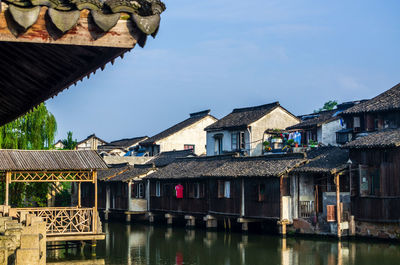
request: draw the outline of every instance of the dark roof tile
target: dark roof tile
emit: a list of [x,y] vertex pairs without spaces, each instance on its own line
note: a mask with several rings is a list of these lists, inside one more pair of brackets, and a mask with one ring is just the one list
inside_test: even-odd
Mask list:
[[192,150],[180,150],[178,151],[173,151],[163,152],[156,156],[146,163],[147,164],[153,164],[157,167],[163,167],[175,161],[176,159],[191,156],[195,156],[195,155]]
[[273,156],[251,157],[241,157],[223,156],[205,157],[189,158],[179,159],[169,165],[150,175],[148,178],[155,179],[176,179],[189,178],[212,177],[268,177],[281,175],[304,162],[305,160],[303,153],[289,156]]
[[246,128],[252,123],[258,120],[269,113],[276,108],[280,106],[279,102],[275,102],[269,104],[253,107],[234,109],[233,112],[224,117],[218,121],[209,126],[204,129],[207,131],[220,130],[229,129]]
[[67,170],[83,170],[102,169],[106,169],[107,166],[101,157],[97,153],[96,151],[90,150],[79,151],[63,150],[0,150],[0,170]]
[[344,145],[345,148],[391,148],[400,146],[400,129],[387,129],[389,130],[378,131],[359,138]]
[[148,138],[147,136],[141,136],[143,137],[128,138],[114,141],[107,143],[109,144],[103,145],[98,147],[98,150],[104,151],[109,150],[118,149],[126,149],[141,142],[142,141]]
[[309,162],[293,170],[293,172],[319,173],[330,173],[336,170],[339,170],[347,166],[346,164],[349,158],[348,150],[342,149],[338,147],[320,147],[307,152],[307,159],[309,159]]
[[351,108],[350,108],[343,112],[343,115],[349,115],[362,113],[387,111],[400,110],[400,83],[388,90],[375,97],[370,100],[361,103]]
[[196,113],[192,113],[190,117],[190,118],[187,119],[163,131],[162,132],[151,137],[140,143],[143,145],[147,145],[152,144],[158,141],[176,133],[194,124],[208,116],[212,117],[215,119],[213,116],[209,115],[209,110],[205,111],[204,111]]
[[[287,130],[301,129],[305,129],[310,128],[316,126],[320,126],[323,124],[339,119],[341,117],[334,115],[339,111],[335,109],[336,110],[324,111],[317,113],[302,116],[303,121],[295,125],[288,127]],[[304,118],[308,116],[308,117],[311,117],[307,119]]]

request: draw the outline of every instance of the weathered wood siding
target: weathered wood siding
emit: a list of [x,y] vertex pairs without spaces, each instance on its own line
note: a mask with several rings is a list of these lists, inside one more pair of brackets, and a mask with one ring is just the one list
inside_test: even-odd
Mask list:
[[[231,215],[236,216],[240,216],[241,210],[241,179],[210,179],[208,184],[210,194],[209,195],[209,211],[212,215],[213,213],[220,214]],[[226,181],[230,181],[230,198],[218,198],[218,180]]]
[[[150,183],[150,211],[174,212],[186,214],[207,214],[208,210],[208,203],[207,199],[208,195],[206,187],[206,180],[166,180],[160,181],[161,191],[160,197],[156,196],[156,182],[158,181],[152,180]],[[193,198],[190,194],[190,190],[189,186],[195,183],[199,183],[200,187],[200,194],[199,198]],[[179,184],[184,186],[183,194],[183,198],[176,199],[175,186]]]
[[[352,180],[352,212],[357,220],[362,220],[382,222],[398,222],[400,219],[400,149],[382,149],[359,150],[354,149],[350,151],[350,157],[353,163],[354,174]],[[358,165],[365,165],[373,167],[376,167],[380,174],[380,185],[378,194],[366,196],[360,196],[360,184],[359,173],[357,170]]]
[[[245,191],[245,217],[270,218],[280,218],[280,179],[276,177],[277,178],[259,179],[255,179],[249,178],[245,179],[244,183]],[[263,201],[259,201],[258,188],[260,184],[264,184],[265,188],[265,193]]]

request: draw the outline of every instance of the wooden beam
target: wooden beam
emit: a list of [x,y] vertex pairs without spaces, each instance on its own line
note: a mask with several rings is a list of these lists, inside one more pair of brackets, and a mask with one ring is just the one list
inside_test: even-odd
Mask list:
[[81,184],[79,181],[78,186],[78,207],[81,207]]
[[[8,5],[2,2],[1,4],[0,19],[0,41],[17,42],[43,43],[56,44],[80,45],[93,46],[128,48],[133,48],[138,41],[133,37],[138,30],[134,28],[134,23],[129,19],[120,19],[116,25],[106,33],[102,31],[90,20],[89,11],[85,9],[80,12],[80,17],[75,27],[73,28],[63,35],[51,28],[46,20],[47,7],[41,7],[40,13],[36,23],[31,26],[26,32],[16,37],[10,32],[6,18],[5,11],[8,9]],[[121,13],[121,17],[127,18],[128,14]]]
[[46,240],[47,242],[66,241],[84,241],[89,240],[87,241],[98,240],[104,240],[105,238],[105,234],[103,233],[99,234],[86,234],[66,235],[47,235]]
[[8,206],[9,204],[9,188],[10,178],[11,172],[7,171],[6,174],[6,185],[5,200],[5,205]]
[[93,216],[94,220],[94,225],[93,230],[96,235],[97,233],[97,224],[98,206],[98,201],[97,203],[98,198],[98,194],[97,179],[97,172],[95,169],[93,172],[93,176],[95,188],[95,203]]
[[340,178],[340,174],[336,174],[335,176],[336,192],[336,201],[337,219],[337,235],[340,240],[341,237],[341,215],[340,198],[340,184],[339,180]]

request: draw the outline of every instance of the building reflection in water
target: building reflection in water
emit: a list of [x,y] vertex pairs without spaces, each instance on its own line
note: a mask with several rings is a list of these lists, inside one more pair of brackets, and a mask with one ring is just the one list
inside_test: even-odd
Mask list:
[[[229,233],[200,230],[187,230],[180,228],[172,228],[117,224],[110,223],[104,225],[104,230],[107,234],[106,240],[98,243],[96,258],[92,260],[100,263],[88,263],[93,264],[163,265],[178,265],[182,264],[213,265],[217,264],[228,265],[253,265],[264,264],[299,265],[305,264],[310,265],[376,265],[397,264],[400,259],[400,246],[387,244],[371,244],[359,242],[338,242],[334,240],[301,239],[291,238],[282,238],[275,236],[259,235],[255,234],[243,235],[239,233]],[[80,249],[54,252],[53,257],[57,261],[74,260],[72,264],[81,264],[76,261],[91,260],[90,247],[86,248],[82,256]]]

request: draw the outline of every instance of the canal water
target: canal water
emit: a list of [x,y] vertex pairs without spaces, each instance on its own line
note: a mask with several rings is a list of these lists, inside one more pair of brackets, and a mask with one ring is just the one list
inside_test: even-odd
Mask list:
[[371,242],[367,240],[338,243],[336,240],[322,239],[289,238],[283,239],[278,236],[273,236],[253,234],[245,235],[238,233],[210,232],[203,230],[187,230],[183,228],[171,228],[155,226],[135,225],[128,225],[121,223],[109,223],[104,225],[104,230],[107,234],[106,240],[98,243],[94,253],[89,246],[83,249],[75,248],[48,251],[47,261],[51,264],[97,264],[162,265],[258,265],[272,264],[295,265],[301,264],[310,265],[396,265],[400,264],[400,245],[396,244]]

